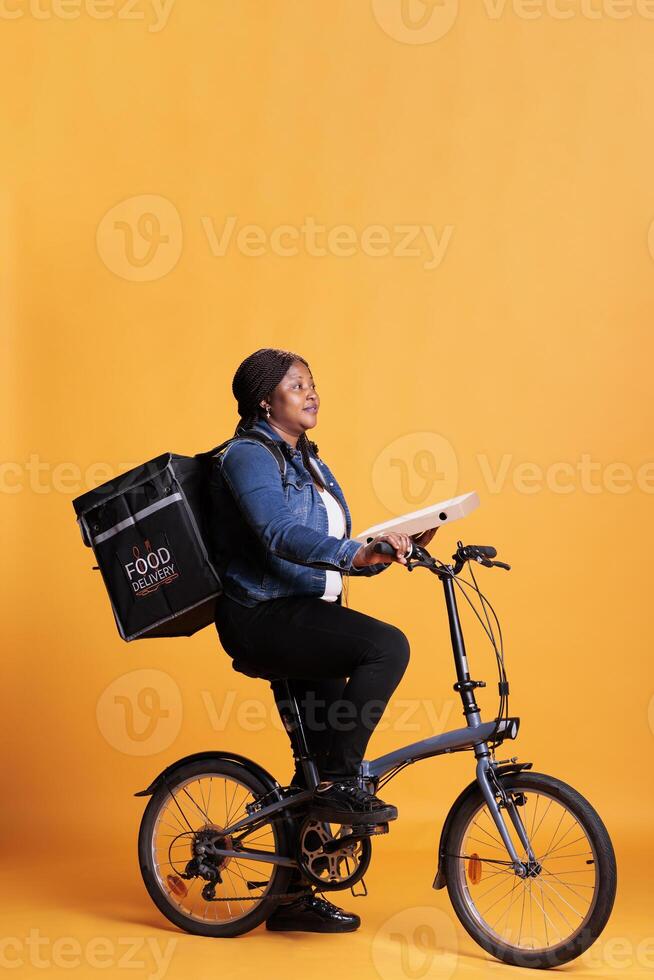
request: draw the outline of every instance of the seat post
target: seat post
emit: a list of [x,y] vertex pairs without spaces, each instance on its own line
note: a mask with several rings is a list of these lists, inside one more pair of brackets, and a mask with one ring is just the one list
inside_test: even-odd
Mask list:
[[295,763],[300,765],[305,778],[306,788],[313,789],[320,783],[320,776],[316,765],[314,756],[310,753],[306,739],[306,735],[294,691],[288,678],[274,678],[270,683],[284,727],[289,736]]

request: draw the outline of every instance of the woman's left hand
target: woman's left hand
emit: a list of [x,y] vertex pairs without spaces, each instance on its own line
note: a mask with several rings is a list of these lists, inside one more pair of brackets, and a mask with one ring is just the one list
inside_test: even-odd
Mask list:
[[414,535],[410,535],[411,539],[417,544],[422,547],[426,547],[430,542],[437,531],[437,526]]

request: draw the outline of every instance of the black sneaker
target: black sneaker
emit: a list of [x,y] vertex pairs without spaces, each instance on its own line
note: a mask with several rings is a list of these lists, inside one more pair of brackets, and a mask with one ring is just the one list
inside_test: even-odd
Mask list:
[[362,789],[359,785],[356,777],[336,779],[328,788],[323,789],[317,788],[309,805],[309,814],[321,820],[351,825],[385,823],[396,819],[399,814],[396,807],[383,801],[376,796]]
[[309,894],[300,897],[292,902],[279,905],[266,921],[266,929],[272,931],[305,931],[327,933],[349,932],[357,929],[360,924],[360,917],[354,913],[347,912],[315,894]]

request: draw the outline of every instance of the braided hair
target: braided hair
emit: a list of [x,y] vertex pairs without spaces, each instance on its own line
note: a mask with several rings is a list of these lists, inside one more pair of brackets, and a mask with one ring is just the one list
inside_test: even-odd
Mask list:
[[[260,419],[266,417],[259,401],[271,397],[273,391],[285,375],[294,361],[299,361],[309,368],[308,362],[302,357],[294,352],[271,348],[263,348],[254,352],[241,362],[235,373],[232,383],[232,390],[237,403],[240,418],[234,432],[235,436],[242,434]],[[301,453],[305,467],[311,473],[310,456],[318,457],[318,446],[303,433],[298,437],[297,446]]]

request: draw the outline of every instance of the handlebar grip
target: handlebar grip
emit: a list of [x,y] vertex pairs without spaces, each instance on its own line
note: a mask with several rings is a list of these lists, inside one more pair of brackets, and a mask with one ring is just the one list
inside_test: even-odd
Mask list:
[[492,546],[472,545],[465,546],[466,547],[477,552],[482,555],[489,558],[495,558],[497,554],[497,550]]
[[377,541],[373,547],[373,551],[378,553],[390,555],[395,555],[395,549],[389,542],[383,541]]

